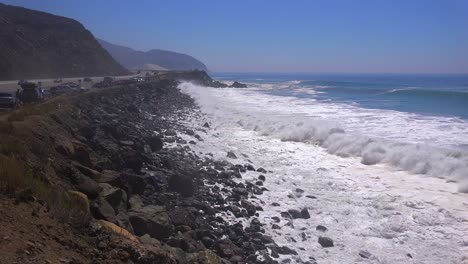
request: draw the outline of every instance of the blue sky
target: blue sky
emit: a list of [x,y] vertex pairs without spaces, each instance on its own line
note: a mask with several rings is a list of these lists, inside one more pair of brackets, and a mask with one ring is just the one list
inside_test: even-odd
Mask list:
[[95,36],[111,42],[142,50],[157,48],[187,53],[203,61],[212,71],[297,72],[381,72],[468,73],[468,0],[462,0],[323,0],[286,1],[264,0],[230,1],[216,0],[154,1],[92,0],[68,1],[46,0],[0,1],[4,3],[27,7],[73,18],[83,23]]

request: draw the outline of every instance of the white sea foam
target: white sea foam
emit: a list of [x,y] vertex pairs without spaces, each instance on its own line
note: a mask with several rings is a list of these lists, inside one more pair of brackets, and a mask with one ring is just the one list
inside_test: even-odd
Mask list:
[[[269,87],[254,87],[250,89],[216,89],[196,86],[190,83],[182,83],[179,88],[194,97],[204,112],[221,123],[237,124],[244,129],[253,130],[261,135],[277,138],[283,141],[303,142],[320,145],[329,153],[344,157],[360,157],[362,164],[371,165],[382,163],[391,165],[396,169],[459,182],[461,192],[468,192],[468,152],[454,147],[465,143],[468,132],[468,123],[454,118],[430,117],[385,110],[371,110],[343,104],[320,103],[312,99],[301,99],[290,97],[268,95],[261,92]],[[288,83],[281,85],[289,86],[292,84]]]
[[[266,234],[272,237],[281,246],[287,246],[297,251],[297,256],[280,256],[279,263],[288,259],[293,263],[303,263],[313,256],[320,264],[353,263],[424,263],[428,264],[449,263],[453,264],[468,263],[468,194],[457,192],[458,184],[434,177],[424,177],[401,170],[392,170],[390,165],[382,164],[368,166],[361,163],[362,158],[356,156],[344,157],[328,153],[324,145],[318,146],[318,140],[347,134],[339,130],[350,130],[344,120],[334,119],[325,114],[321,118],[313,117],[302,111],[291,112],[289,108],[296,109],[301,108],[300,101],[287,100],[284,105],[276,98],[263,94],[257,89],[212,89],[184,84],[180,88],[195,98],[206,114],[206,120],[192,119],[193,127],[201,127],[205,121],[210,122],[210,128],[197,131],[204,140],[190,147],[198,153],[209,153],[216,159],[226,159],[233,163],[244,164],[252,161],[255,167],[262,167],[272,172],[266,173],[264,185],[269,191],[249,198],[250,202],[263,208],[258,217],[265,224]],[[281,217],[281,211],[307,208],[312,218],[290,220]],[[335,246],[331,248],[322,248],[317,242],[319,235],[333,238]],[[259,172],[247,171],[238,182],[257,181]],[[233,223],[241,221],[246,227],[251,219],[236,218],[228,212],[220,215]],[[372,254],[367,260],[358,255],[362,249]],[[316,230],[316,225],[324,225],[329,229],[324,233]],[[227,150],[237,154],[237,159],[226,158]],[[370,138],[362,135],[355,139],[360,142]],[[314,133],[305,137],[311,127],[315,127]],[[412,137],[414,141],[424,141],[424,137]],[[181,135],[188,140],[195,139],[188,135]],[[305,195],[313,195],[318,199],[310,199]],[[276,223],[273,217],[280,217],[280,222]],[[273,224],[279,225],[281,229],[273,228]],[[367,163],[377,162],[371,159]],[[277,202],[281,206],[272,206]],[[346,117],[351,115],[345,112]]]

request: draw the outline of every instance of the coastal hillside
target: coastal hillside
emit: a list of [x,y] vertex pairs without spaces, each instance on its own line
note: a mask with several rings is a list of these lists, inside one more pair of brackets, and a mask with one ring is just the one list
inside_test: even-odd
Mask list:
[[0,80],[39,78],[72,77],[85,76],[119,75],[128,74],[127,70],[117,63],[99,44],[90,32],[80,23],[72,19],[10,5],[0,4]]
[[207,67],[200,61],[188,55],[170,51],[155,49],[145,52],[118,45],[113,44],[100,39],[98,40],[102,47],[108,51],[117,62],[129,69],[164,70],[164,69],[171,70],[207,70]]

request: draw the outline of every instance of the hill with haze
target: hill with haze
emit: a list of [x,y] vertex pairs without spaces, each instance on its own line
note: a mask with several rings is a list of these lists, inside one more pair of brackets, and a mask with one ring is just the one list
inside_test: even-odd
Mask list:
[[195,69],[207,71],[207,67],[200,61],[188,55],[170,51],[155,49],[145,52],[132,49],[124,46],[116,45],[100,39],[98,39],[99,43],[110,53],[115,60],[128,69],[165,70],[163,69],[172,70],[191,70]]
[[82,24],[75,20],[42,12],[0,3],[0,80],[67,77],[91,76],[118,75],[129,74],[128,70],[120,65],[102,48],[94,37]]

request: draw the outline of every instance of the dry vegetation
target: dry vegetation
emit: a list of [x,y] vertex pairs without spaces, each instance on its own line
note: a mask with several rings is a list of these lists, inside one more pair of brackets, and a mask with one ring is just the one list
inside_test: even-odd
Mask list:
[[48,150],[50,146],[34,137],[27,137],[28,133],[19,130],[28,127],[27,122],[35,122],[33,116],[45,116],[61,106],[63,100],[59,99],[57,100],[52,100],[46,103],[34,105],[29,105],[3,116],[0,122],[0,192],[21,201],[35,200],[47,206],[50,212],[60,220],[76,224],[82,224],[89,220],[89,216],[87,200],[70,193],[62,188],[52,185],[33,169],[27,157],[33,156],[41,162],[49,158]]

